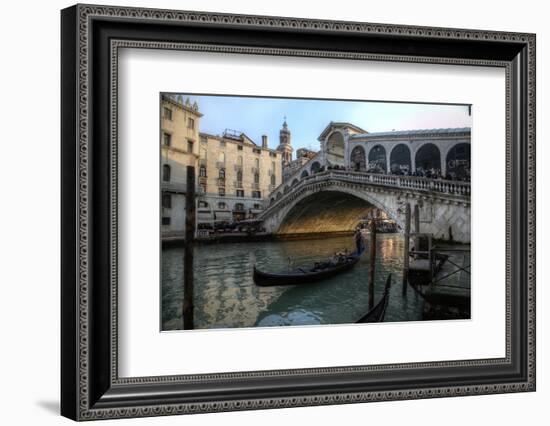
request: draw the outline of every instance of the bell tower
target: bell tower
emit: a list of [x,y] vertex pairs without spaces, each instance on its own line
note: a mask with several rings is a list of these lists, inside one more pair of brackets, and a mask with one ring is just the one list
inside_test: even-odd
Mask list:
[[280,151],[282,154],[283,165],[292,162],[292,155],[293,149],[291,145],[291,133],[288,127],[286,120],[286,116],[285,115],[282,128],[280,130],[280,137],[279,135],[280,143],[278,147],[277,146],[277,151]]

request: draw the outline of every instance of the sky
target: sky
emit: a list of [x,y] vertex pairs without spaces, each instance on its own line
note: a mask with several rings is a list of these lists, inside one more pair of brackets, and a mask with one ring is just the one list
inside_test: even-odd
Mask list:
[[267,134],[270,148],[276,148],[279,143],[279,132],[285,117],[291,134],[291,142],[294,149],[303,148],[319,150],[318,136],[331,121],[349,122],[369,132],[457,127],[472,127],[472,117],[468,113],[468,105],[420,104],[384,102],[276,98],[254,97],[189,95],[182,93],[183,98],[198,103],[200,112],[204,114],[200,121],[200,131],[220,136],[226,128],[244,133],[256,143],[261,146],[261,136]]

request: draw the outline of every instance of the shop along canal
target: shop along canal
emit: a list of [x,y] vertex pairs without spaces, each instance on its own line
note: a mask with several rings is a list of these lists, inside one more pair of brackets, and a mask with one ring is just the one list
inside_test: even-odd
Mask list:
[[[276,272],[303,265],[309,265],[332,256],[335,252],[354,251],[353,235],[340,237],[301,240],[214,244],[196,246],[194,254],[194,325],[196,329],[258,327],[290,325],[342,324],[355,322],[367,312],[369,304],[368,295],[369,263],[368,248],[354,268],[350,270],[320,282],[294,286],[258,287],[253,280],[253,268],[255,263],[260,270]],[[409,287],[406,293],[402,293],[403,254],[404,238],[402,234],[377,234],[376,273],[374,295],[375,304],[382,296],[387,275],[392,273],[393,282],[384,322],[407,321],[418,321],[423,319],[424,299]],[[183,274],[184,247],[162,249],[162,330],[182,330]]]

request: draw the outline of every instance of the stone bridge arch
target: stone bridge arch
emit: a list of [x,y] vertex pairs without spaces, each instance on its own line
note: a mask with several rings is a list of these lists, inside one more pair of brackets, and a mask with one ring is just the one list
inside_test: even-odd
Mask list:
[[352,231],[360,220],[369,213],[369,209],[375,208],[385,212],[389,218],[396,221],[399,226],[403,226],[402,216],[398,213],[399,205],[399,197],[391,193],[366,191],[362,188],[340,182],[339,181],[316,183],[303,187],[273,214],[265,218],[264,225],[268,231],[277,234],[297,234],[315,232],[339,232]]
[[[412,210],[416,204],[420,208],[420,231],[433,234],[436,238],[445,240],[451,236],[455,242],[470,243],[470,190],[469,183],[461,182],[452,182],[405,176],[372,175],[359,173],[330,171],[319,174],[301,181],[287,193],[277,192],[275,199],[258,218],[267,232],[275,234],[294,234],[306,233],[351,231],[360,219],[369,213],[368,209],[374,207],[384,212],[403,229],[404,225],[404,205],[409,202]],[[339,218],[338,226],[334,226],[335,218]]]

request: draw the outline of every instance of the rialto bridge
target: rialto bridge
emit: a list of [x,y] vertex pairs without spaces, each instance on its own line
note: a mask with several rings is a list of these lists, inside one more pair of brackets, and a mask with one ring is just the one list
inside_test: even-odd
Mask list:
[[[438,129],[398,132],[370,133],[348,123],[330,123],[320,136],[321,148],[320,152],[271,193],[263,213],[258,217],[266,231],[277,235],[352,231],[372,208],[380,209],[403,229],[405,204],[409,203],[413,210],[415,205],[419,206],[421,232],[428,232],[441,239],[448,239],[452,235],[453,240],[466,243],[470,242],[470,184],[467,180],[470,168],[470,128]],[[432,177],[424,177],[427,171]]]
[[404,207],[407,202],[413,208],[418,203],[421,232],[429,232],[438,238],[449,239],[449,226],[455,241],[470,243],[470,184],[466,182],[443,181],[417,177],[382,175],[348,171],[330,170],[304,178],[288,192],[270,205],[259,217],[267,231],[277,235],[352,231],[371,208],[376,208],[384,212],[403,229],[404,223]]

